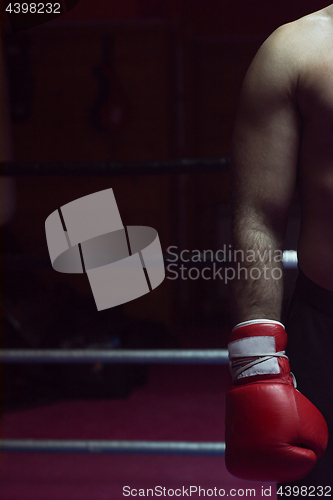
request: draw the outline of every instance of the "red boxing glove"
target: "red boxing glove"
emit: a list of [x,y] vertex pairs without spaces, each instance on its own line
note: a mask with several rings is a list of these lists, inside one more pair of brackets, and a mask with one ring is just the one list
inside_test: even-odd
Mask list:
[[328,429],[323,416],[313,404],[294,387],[294,380],[291,376],[289,362],[284,352],[287,342],[287,337],[283,324],[270,320],[253,320],[238,324],[233,330],[228,348],[233,385],[227,393],[226,406],[226,465],[229,472],[238,478],[255,481],[286,482],[299,480],[305,477],[315,465],[318,458],[324,454],[328,439]]

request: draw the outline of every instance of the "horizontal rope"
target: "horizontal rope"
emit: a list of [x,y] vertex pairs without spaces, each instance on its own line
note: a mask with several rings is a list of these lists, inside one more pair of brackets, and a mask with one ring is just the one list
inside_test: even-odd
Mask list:
[[0,362],[11,363],[94,363],[98,362],[107,363],[179,363],[194,364],[228,364],[228,351],[216,349],[210,350],[180,350],[176,349],[172,350],[129,350],[123,349],[115,350],[61,349],[57,350],[41,349],[37,350],[33,349],[9,349],[5,350],[0,350]]
[[185,159],[131,162],[26,162],[7,162],[2,164],[1,175],[10,176],[36,176],[63,175],[67,176],[80,175],[104,176],[111,175],[171,174],[190,173],[221,172],[230,170],[230,158],[221,158]]
[[193,442],[172,442],[138,441],[98,441],[92,440],[88,441],[70,440],[16,440],[0,440],[0,451],[5,452],[45,452],[84,453],[145,453],[168,454],[186,454],[209,455],[224,455],[225,451],[225,443]]
[[[194,266],[198,268],[209,267],[213,267],[214,264],[220,268],[233,267],[235,266],[235,261],[227,260],[223,261],[213,256],[213,259],[204,257],[203,253],[199,256],[191,252],[186,253],[186,261],[180,255],[173,252],[171,260],[170,257],[170,253],[164,253],[163,255],[164,261],[166,266],[172,265],[177,266],[181,265],[185,268],[189,268]],[[6,255],[4,261],[5,270],[18,269],[30,269],[39,268],[52,269],[49,256],[47,255],[41,255],[37,256],[20,254],[22,255]],[[283,251],[283,264],[284,268],[297,269],[298,263],[296,250]],[[218,250],[211,252],[216,256]],[[228,248],[226,252],[230,251]]]

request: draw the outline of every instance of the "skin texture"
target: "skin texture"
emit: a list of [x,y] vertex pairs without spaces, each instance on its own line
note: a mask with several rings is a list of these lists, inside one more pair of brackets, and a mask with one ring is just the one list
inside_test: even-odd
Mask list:
[[[233,234],[235,248],[244,251],[239,260],[248,272],[247,280],[244,273],[233,284],[236,307],[236,322],[259,318],[280,320],[283,289],[282,279],[272,279],[271,271],[283,264],[274,258],[282,249],[289,210],[297,190],[301,201],[302,219],[298,251],[299,265],[303,272],[317,284],[329,290],[333,290],[333,4],[324,9],[279,28],[269,37],[259,50],[246,75],[242,89],[233,140],[233,183],[234,203]],[[261,272],[259,279],[251,279],[250,272],[255,267]],[[256,257],[250,261],[244,257],[250,249]],[[255,278],[260,275],[257,270],[251,274]],[[280,276],[275,270],[273,276]]]

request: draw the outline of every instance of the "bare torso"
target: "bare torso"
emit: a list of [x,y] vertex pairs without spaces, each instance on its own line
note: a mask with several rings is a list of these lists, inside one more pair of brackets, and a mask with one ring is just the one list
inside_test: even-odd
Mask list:
[[322,287],[333,290],[333,5],[319,12],[308,17],[303,23],[309,23],[308,31],[312,36],[308,37],[309,43],[299,79],[297,98],[300,112],[302,125],[298,172],[298,186],[302,207],[302,221],[298,252],[299,266],[307,276]]

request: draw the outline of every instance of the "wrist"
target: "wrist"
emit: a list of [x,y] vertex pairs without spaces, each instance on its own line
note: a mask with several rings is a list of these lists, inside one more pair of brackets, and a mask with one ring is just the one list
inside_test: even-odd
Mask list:
[[268,319],[255,319],[239,323],[233,328],[228,346],[230,366],[233,382],[243,383],[250,379],[253,380],[264,378],[279,378],[284,380],[289,379],[289,375],[290,369],[285,350],[287,342],[287,335],[283,324],[279,321]]

